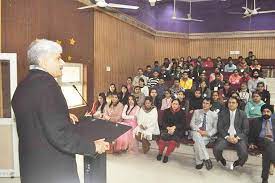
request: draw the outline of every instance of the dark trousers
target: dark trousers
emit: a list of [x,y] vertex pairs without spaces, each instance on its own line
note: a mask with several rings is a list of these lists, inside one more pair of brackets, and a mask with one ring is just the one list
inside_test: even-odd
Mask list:
[[267,180],[268,180],[270,167],[271,163],[275,163],[275,142],[270,142],[265,144],[265,148],[263,152],[262,165],[262,179]]
[[222,152],[223,154],[223,150],[229,146],[232,146],[236,148],[237,154],[239,158],[239,162],[242,167],[248,159],[248,154],[247,145],[246,141],[242,140],[240,140],[237,144],[233,144],[229,143],[226,139],[222,138],[219,138],[213,149],[213,152],[215,157],[217,161],[219,161],[223,159]]
[[84,183],[105,183],[107,182],[106,175],[106,153],[99,155],[95,158],[84,156]]

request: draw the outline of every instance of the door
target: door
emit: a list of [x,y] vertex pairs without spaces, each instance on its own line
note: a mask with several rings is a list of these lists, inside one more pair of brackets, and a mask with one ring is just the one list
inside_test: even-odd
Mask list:
[[13,95],[17,85],[17,57],[15,53],[0,53],[0,154],[1,152],[0,161],[0,177],[19,177],[19,171],[18,148],[18,138],[16,128],[15,117],[11,105],[11,99]]

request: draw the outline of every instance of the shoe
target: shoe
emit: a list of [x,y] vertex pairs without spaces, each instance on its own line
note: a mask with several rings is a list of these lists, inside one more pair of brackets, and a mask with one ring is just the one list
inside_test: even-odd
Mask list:
[[206,167],[207,170],[209,170],[213,168],[213,165],[211,160],[209,159],[207,160],[205,160],[204,163]]
[[160,161],[161,161],[162,158],[162,154],[158,154],[157,156],[157,160]]
[[241,161],[237,160],[233,163],[233,166],[234,168],[238,166],[240,166],[240,162]]
[[141,133],[137,133],[139,134],[135,135],[135,137],[137,141],[142,142],[141,135]]
[[142,145],[143,153],[146,154],[150,149],[150,145],[151,145],[147,139],[142,139]]
[[201,164],[196,165],[196,167],[194,168],[198,169],[198,170],[203,168],[204,164],[204,163]]
[[168,161],[168,156],[164,156],[163,161],[163,163],[167,163]]
[[220,161],[223,166],[226,166],[226,160],[225,159],[221,159]]

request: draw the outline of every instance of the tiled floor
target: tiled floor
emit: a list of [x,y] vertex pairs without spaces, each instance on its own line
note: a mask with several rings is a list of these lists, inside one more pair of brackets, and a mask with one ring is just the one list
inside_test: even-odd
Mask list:
[[[185,182],[192,183],[260,183],[261,181],[260,177],[261,171],[261,158],[251,157],[244,167],[235,169],[233,171],[227,168],[222,167],[213,160],[214,168],[210,171],[208,171],[204,168],[199,171],[194,168],[194,161],[191,147],[182,146],[186,151],[178,150],[173,154],[172,154],[167,164],[163,164],[162,162],[156,161],[155,157],[158,152],[153,148],[147,155],[141,154],[132,154],[110,155],[108,157],[108,166],[107,170],[108,178],[108,183],[168,183],[166,182],[175,183],[181,183]],[[0,183],[21,183],[18,179],[0,179]],[[271,176],[269,182],[271,183],[275,182],[275,176]],[[230,155],[227,151],[225,157],[230,158],[234,157],[234,155]]]

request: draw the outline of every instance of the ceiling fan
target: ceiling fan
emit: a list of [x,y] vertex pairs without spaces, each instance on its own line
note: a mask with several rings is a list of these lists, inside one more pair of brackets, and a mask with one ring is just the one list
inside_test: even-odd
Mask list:
[[244,16],[243,18],[250,17],[254,15],[262,14],[275,13],[275,10],[261,11],[257,11],[261,9],[260,7],[256,8],[256,0],[254,0],[254,9],[250,9],[246,7],[244,7],[242,8],[246,10],[250,13],[249,14]]
[[192,4],[191,0],[189,1],[190,3],[189,13],[187,14],[187,18],[178,18],[176,15],[176,0],[174,0],[174,9],[172,19],[175,20],[188,21],[203,22],[204,20],[197,19],[193,19],[192,16]]
[[241,8],[245,9],[245,12],[241,13],[243,12],[228,12],[228,14],[237,14],[246,16],[250,14],[249,10],[248,9],[248,0],[246,0],[246,6]]
[[155,6],[156,2],[160,1],[162,0],[149,0],[149,2],[151,6]]
[[95,0],[95,4],[91,5],[89,5],[77,8],[81,10],[86,9],[98,7],[103,8],[109,8],[107,7],[115,8],[130,9],[137,9],[140,7],[136,6],[126,5],[120,4],[108,3],[104,0]]

